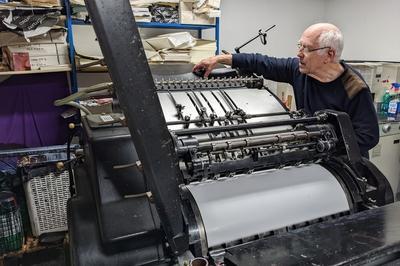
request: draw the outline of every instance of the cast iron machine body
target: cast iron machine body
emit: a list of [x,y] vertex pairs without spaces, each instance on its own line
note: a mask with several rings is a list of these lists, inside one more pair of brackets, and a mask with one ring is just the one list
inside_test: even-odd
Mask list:
[[235,247],[266,241],[272,236],[284,235],[297,229],[330,222],[393,202],[393,194],[385,177],[367,160],[361,157],[349,117],[344,113],[328,110],[306,115],[300,111],[290,112],[263,84],[263,80],[256,77],[222,77],[205,80],[196,77],[180,65],[149,68],[128,0],[95,0],[85,1],[111,76],[115,92],[127,123],[93,126],[84,117],[86,165],[77,171],[77,194],[68,205],[72,262],[76,265],[169,265],[182,263],[192,257],[206,257],[213,263],[234,263],[235,258],[225,259]]

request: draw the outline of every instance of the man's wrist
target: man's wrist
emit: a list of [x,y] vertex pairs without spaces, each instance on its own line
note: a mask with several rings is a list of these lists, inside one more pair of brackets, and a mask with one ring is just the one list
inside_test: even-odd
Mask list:
[[232,65],[232,55],[230,54],[221,54],[223,55],[218,55],[217,58],[217,62],[221,64],[230,65]]

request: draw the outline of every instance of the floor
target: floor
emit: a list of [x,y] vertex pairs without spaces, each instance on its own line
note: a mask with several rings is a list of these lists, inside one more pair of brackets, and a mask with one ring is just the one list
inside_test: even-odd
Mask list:
[[48,248],[38,251],[30,253],[26,253],[22,255],[6,257],[3,261],[0,261],[0,266],[21,266],[19,265],[26,266],[60,266],[69,265],[67,248],[63,246],[52,247]]

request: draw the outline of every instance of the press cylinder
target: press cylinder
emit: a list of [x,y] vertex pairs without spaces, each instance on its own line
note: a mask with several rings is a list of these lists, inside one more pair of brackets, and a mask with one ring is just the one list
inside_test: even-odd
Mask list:
[[207,244],[207,248],[213,247],[241,239],[261,234],[335,214],[349,211],[351,204],[345,190],[335,176],[319,164],[312,164],[280,169],[256,172],[218,180],[212,180],[190,184],[185,187],[190,195],[192,208],[196,212],[198,227],[204,233],[202,242]]

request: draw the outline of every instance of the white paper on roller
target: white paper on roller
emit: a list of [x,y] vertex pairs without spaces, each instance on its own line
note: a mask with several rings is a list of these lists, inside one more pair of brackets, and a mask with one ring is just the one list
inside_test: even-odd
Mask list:
[[197,184],[192,184],[187,186],[194,198],[200,211],[206,233],[208,245],[210,247],[258,234],[267,232],[314,219],[349,210],[349,205],[345,193],[337,180],[328,170],[317,164],[311,164],[297,167],[293,167],[270,171],[257,172],[252,174],[242,175],[221,181],[208,181]]

